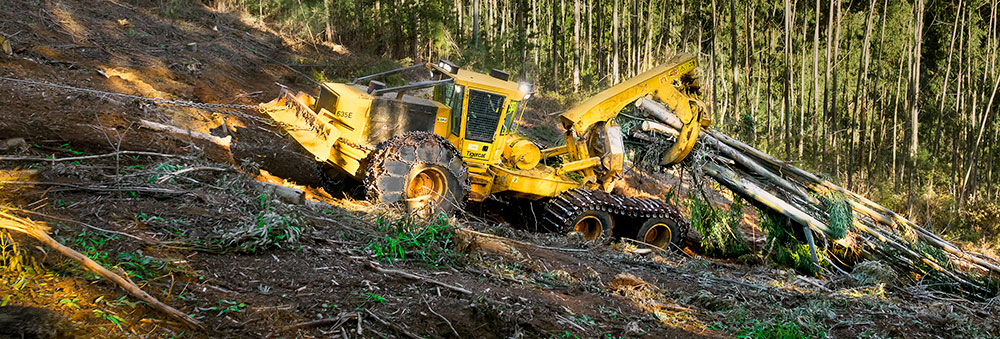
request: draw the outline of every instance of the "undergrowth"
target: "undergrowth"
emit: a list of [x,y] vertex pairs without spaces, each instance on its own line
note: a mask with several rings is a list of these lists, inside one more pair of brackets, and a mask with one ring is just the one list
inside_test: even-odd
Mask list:
[[392,220],[381,218],[376,221],[376,226],[383,235],[369,242],[368,246],[374,253],[378,260],[390,262],[408,260],[415,260],[436,266],[448,263],[454,264],[457,256],[454,250],[453,227],[447,218],[443,214],[427,221],[422,221],[409,217]]
[[[808,245],[798,240],[791,227],[798,226],[790,222],[785,216],[775,212],[758,208],[759,226],[767,233],[766,240],[770,260],[778,265],[795,269],[801,273],[811,275],[819,274],[819,268],[812,261],[812,256]],[[828,264],[826,251],[821,248],[817,248],[817,260],[821,265]]]
[[713,324],[712,328],[727,331],[737,338],[778,339],[817,338],[827,338],[823,324],[817,318],[827,317],[827,311],[811,302],[804,306],[791,309],[776,309],[776,313],[761,317],[760,311],[748,309],[746,305],[741,305],[733,309],[720,312],[722,320]]
[[24,258],[18,245],[18,244],[8,232],[4,230],[0,230],[0,271],[17,272],[22,270],[24,263]]
[[687,202],[691,215],[691,224],[702,236],[701,245],[706,255],[722,258],[735,258],[750,252],[743,235],[740,231],[740,225],[743,214],[743,201],[739,196],[735,196],[728,211],[719,210],[712,206],[696,192],[692,191]]
[[305,229],[308,225],[303,219],[300,212],[289,206],[274,199],[269,194],[261,194],[257,196],[258,205],[252,220],[246,221],[241,226],[227,230],[216,237],[215,242],[219,250],[251,253],[274,248],[288,248],[297,244]]

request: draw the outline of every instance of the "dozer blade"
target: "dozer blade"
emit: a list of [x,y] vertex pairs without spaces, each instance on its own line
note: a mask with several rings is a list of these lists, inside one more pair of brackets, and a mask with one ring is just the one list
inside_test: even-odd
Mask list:
[[341,131],[329,124],[329,118],[321,116],[311,108],[315,102],[315,98],[303,92],[292,93],[289,89],[283,87],[281,93],[276,99],[261,105],[262,110],[281,125],[290,135],[319,161],[327,161],[330,156],[332,147],[342,135]]

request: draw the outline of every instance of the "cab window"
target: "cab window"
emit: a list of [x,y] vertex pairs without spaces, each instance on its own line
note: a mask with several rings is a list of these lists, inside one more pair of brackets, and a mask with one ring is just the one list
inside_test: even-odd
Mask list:
[[507,98],[502,95],[478,90],[469,89],[468,94],[469,98],[467,119],[466,124],[465,138],[474,141],[489,143],[492,142],[500,121],[501,113],[503,113],[503,104]]
[[451,133],[455,135],[461,135],[461,131],[463,102],[463,97],[462,86],[451,86],[454,87],[449,106],[451,115],[450,119],[451,127]]
[[501,135],[506,135],[515,132],[517,123],[520,119],[520,115],[521,115],[523,111],[523,107],[520,103],[520,101],[511,100],[508,106],[504,121],[504,123],[501,128]]

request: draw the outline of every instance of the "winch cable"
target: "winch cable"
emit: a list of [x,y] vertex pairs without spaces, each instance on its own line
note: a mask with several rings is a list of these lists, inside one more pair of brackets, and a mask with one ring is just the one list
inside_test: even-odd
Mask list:
[[232,111],[233,110],[240,110],[260,112],[259,105],[227,104],[217,104],[158,98],[153,98],[122,93],[83,88],[32,80],[4,77],[0,77],[0,81],[7,81],[16,83],[60,89],[70,91],[82,92],[92,94],[99,96],[112,96],[148,102],[158,105],[167,106],[173,106],[193,108],[220,114],[229,115],[248,119],[267,124],[273,124],[270,120],[260,117]]

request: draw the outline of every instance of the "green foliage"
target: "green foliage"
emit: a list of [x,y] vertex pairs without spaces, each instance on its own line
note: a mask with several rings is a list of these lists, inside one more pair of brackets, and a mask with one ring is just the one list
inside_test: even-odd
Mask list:
[[691,192],[687,202],[691,215],[690,219],[692,225],[702,236],[701,245],[705,254],[713,257],[730,258],[738,257],[749,252],[745,239],[740,230],[743,213],[743,203],[741,197],[735,196],[727,213],[717,209],[695,192]]
[[109,255],[106,245],[110,242],[119,240],[118,235],[112,234],[93,232],[88,232],[85,230],[76,234],[76,237],[73,241],[75,249],[98,263],[108,263],[107,259]]
[[738,126],[738,134],[742,139],[752,143],[756,138],[756,121],[754,117],[750,114],[746,113],[741,113]]
[[6,230],[0,230],[0,270],[4,271],[13,272],[21,271],[24,265],[25,258],[26,258],[19,248],[18,244]]
[[372,301],[376,302],[380,304],[384,304],[386,301],[386,299],[380,295],[370,291],[369,291],[362,294],[363,298],[366,300]]
[[126,323],[126,320],[116,314],[112,311],[109,311],[101,309],[94,309],[92,312],[96,315],[106,320],[117,327],[120,330],[122,330],[122,325]]
[[756,323],[742,333],[736,336],[738,338],[749,338],[766,339],[770,338],[783,339],[806,338],[815,338],[809,334],[796,323],[792,321],[786,321],[777,323],[761,322]]
[[[819,273],[819,268],[812,263],[812,258],[811,253],[807,244],[789,244],[785,246],[775,246],[772,256],[772,260],[777,264],[786,267],[793,268],[802,273],[811,275],[815,275]],[[823,250],[817,248],[817,260],[822,262],[825,259]]]
[[251,221],[235,228],[224,231],[221,235],[216,236],[214,240],[215,246],[220,250],[232,250],[240,252],[255,252],[275,248],[286,248],[292,246],[298,242],[303,232],[308,226],[301,216],[300,212],[292,207],[273,199],[269,194],[259,194],[258,199],[258,210]]
[[[819,268],[812,263],[812,256],[808,246],[795,238],[795,234],[790,227],[795,227],[785,216],[770,210],[763,210],[758,208],[757,210],[760,227],[767,233],[766,242],[769,246],[770,254],[769,259],[778,265],[795,269],[801,273],[812,275],[819,273]],[[817,248],[817,259],[821,264],[828,264],[825,250]]]
[[711,327],[715,329],[723,330],[738,338],[778,338],[782,339],[791,338],[826,338],[825,326],[815,320],[826,316],[829,306],[811,301],[806,305],[792,309],[776,308],[761,311],[747,309],[744,304],[733,309],[721,312],[721,321],[714,323]]
[[853,228],[853,209],[843,193],[831,191],[828,195],[823,197],[821,201],[821,208],[827,212],[828,218],[828,225],[830,228],[829,236],[834,240],[842,239],[847,235],[847,231]]
[[200,311],[219,311],[215,316],[221,316],[226,313],[235,312],[243,312],[246,308],[246,304],[234,301],[224,300],[226,299],[220,299],[217,306],[206,307],[202,307],[196,308]]
[[443,214],[427,222],[419,222],[410,217],[393,220],[379,219],[375,222],[380,231],[384,233],[381,237],[369,243],[369,247],[374,253],[378,260],[391,262],[405,260],[409,258],[436,266],[455,258],[453,238],[453,230],[447,218]]

